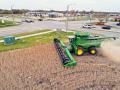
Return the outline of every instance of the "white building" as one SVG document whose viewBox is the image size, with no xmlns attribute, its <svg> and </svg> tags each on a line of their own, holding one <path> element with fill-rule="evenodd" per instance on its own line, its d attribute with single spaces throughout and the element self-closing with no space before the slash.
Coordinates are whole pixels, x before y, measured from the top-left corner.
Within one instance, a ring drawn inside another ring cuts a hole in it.
<svg viewBox="0 0 120 90">
<path fill-rule="evenodd" d="M 27 13 L 26 14 L 26 15 L 31 16 L 32 16 L 39 17 L 37 16 L 42 17 L 63 17 L 65 15 L 62 13 L 56 12 L 44 11 L 31 11 Z"/>
</svg>

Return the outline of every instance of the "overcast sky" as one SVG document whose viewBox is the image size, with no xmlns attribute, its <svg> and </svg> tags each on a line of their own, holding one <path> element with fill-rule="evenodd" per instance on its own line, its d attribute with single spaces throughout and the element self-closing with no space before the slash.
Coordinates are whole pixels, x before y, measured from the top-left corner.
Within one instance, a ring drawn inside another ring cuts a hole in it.
<svg viewBox="0 0 120 90">
<path fill-rule="evenodd" d="M 120 0 L 0 0 L 0 9 L 10 9 L 12 3 L 13 5 L 14 3 L 14 7 L 12 8 L 21 9 L 28 9 L 32 10 L 36 9 L 51 10 L 66 10 L 66 5 L 69 4 L 73 4 L 73 3 L 76 5 L 72 5 L 70 8 L 70 9 L 81 10 L 87 10 L 102 11 L 111 11 L 120 12 Z"/>
</svg>

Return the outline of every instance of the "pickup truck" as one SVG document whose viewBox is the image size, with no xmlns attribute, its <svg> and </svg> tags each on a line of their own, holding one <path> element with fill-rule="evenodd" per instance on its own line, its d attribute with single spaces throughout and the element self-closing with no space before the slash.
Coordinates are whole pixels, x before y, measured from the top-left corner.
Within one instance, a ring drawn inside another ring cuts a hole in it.
<svg viewBox="0 0 120 90">
<path fill-rule="evenodd" d="M 95 28 L 95 26 L 89 25 L 83 25 L 82 28 L 87 28 L 92 29 L 90 28 Z"/>
</svg>

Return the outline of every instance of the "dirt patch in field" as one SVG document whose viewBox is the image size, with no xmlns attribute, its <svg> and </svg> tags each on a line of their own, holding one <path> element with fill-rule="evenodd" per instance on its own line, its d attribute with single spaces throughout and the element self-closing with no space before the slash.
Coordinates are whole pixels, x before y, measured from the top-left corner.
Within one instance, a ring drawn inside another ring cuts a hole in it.
<svg viewBox="0 0 120 90">
<path fill-rule="evenodd" d="M 41 45 L 34 47 L 25 49 L 21 49 L 7 52 L 0 53 L 0 90 L 119 90 L 120 88 L 120 70 L 119 65 L 110 61 L 103 57 L 99 56 L 92 56 L 86 55 L 81 57 L 75 56 L 74 56 L 76 59 L 78 63 L 76 67 L 70 68 L 64 68 L 60 61 L 59 57 L 57 53 L 53 44 L 47 44 L 45 45 Z"/>
</svg>

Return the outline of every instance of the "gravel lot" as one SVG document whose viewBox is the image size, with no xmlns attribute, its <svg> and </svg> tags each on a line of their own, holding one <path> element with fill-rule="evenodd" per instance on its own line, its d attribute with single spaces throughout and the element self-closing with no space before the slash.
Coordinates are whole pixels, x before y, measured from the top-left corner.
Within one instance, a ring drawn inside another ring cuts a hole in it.
<svg viewBox="0 0 120 90">
<path fill-rule="evenodd" d="M 96 56 L 85 55 L 85 56 L 80 57 L 73 55 L 76 59 L 78 63 L 76 67 L 70 68 L 64 68 L 60 61 L 59 57 L 57 53 L 53 44 L 48 44 L 44 45 L 41 45 L 30 48 L 24 49 L 20 49 L 7 52 L 4 52 L 0 53 L 0 90 L 120 90 L 120 65 L 119 63 L 115 63 L 100 55 Z"/>
</svg>

